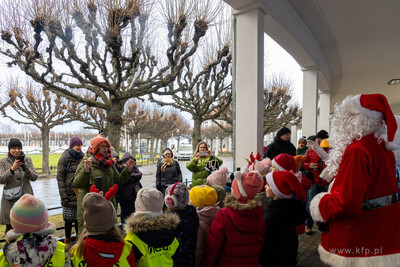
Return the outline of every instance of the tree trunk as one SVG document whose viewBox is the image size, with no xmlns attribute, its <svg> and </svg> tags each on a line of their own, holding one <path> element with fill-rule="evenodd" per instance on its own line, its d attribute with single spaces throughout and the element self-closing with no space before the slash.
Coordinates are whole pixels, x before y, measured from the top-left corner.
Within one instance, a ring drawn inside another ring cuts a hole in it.
<svg viewBox="0 0 400 267">
<path fill-rule="evenodd" d="M 119 101 L 115 100 L 111 102 L 111 109 L 107 111 L 107 121 L 106 132 L 108 139 L 113 147 L 114 147 L 116 151 L 120 151 L 120 141 L 121 129 L 123 124 L 122 115 L 123 114 L 125 101 Z"/>
<path fill-rule="evenodd" d="M 177 137 L 177 143 L 178 141 L 177 145 L 177 149 L 176 147 L 177 151 L 179 151 L 180 143 L 180 136 Z"/>
<path fill-rule="evenodd" d="M 166 147 L 167 149 L 168 139 L 161 139 L 161 153 Z"/>
<path fill-rule="evenodd" d="M 133 133 L 131 136 L 131 154 L 135 159 L 136 151 L 136 147 L 137 133 Z"/>
<path fill-rule="evenodd" d="M 42 144 L 43 144 L 42 147 L 42 172 L 45 173 L 49 173 L 49 142 L 50 128 L 43 128 L 42 130 L 41 128 Z"/>
<path fill-rule="evenodd" d="M 201 125 L 202 121 L 198 119 L 194 119 L 194 124 L 192 138 L 192 145 L 193 153 L 196 149 L 197 145 L 201 140 L 202 142 L 201 135 Z"/>
<path fill-rule="evenodd" d="M 154 157 L 153 156 L 153 152 L 154 142 L 154 138 L 153 135 L 150 139 L 150 149 L 149 150 L 150 154 L 150 158 Z"/>
</svg>

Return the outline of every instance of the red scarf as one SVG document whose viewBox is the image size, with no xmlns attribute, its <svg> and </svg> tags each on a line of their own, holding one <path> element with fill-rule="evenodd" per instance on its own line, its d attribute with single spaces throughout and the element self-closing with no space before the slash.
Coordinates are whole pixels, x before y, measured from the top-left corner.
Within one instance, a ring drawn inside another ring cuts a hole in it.
<svg viewBox="0 0 400 267">
<path fill-rule="evenodd" d="M 115 163 L 114 162 L 112 158 L 111 153 L 107 154 L 105 154 L 99 153 L 99 152 L 94 155 L 93 154 L 93 148 L 90 147 L 88 151 L 88 154 L 94 157 L 96 161 L 97 162 L 99 167 L 106 168 L 111 166 Z"/>
</svg>

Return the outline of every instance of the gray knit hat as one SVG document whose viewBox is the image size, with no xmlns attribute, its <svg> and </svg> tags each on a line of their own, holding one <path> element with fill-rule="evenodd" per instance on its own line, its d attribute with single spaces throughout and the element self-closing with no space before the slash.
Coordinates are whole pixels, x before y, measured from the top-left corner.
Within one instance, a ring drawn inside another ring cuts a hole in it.
<svg viewBox="0 0 400 267">
<path fill-rule="evenodd" d="M 163 205 L 164 201 L 163 194 L 159 191 L 155 189 L 151 189 L 143 188 L 138 191 L 137 196 L 135 203 L 135 208 L 136 210 L 134 214 L 136 215 L 145 214 L 149 217 L 157 217 L 163 215 L 162 210 Z"/>
<path fill-rule="evenodd" d="M 85 227 L 89 235 L 105 233 L 114 227 L 117 222 L 117 215 L 115 209 L 113 205 L 109 200 L 115 195 L 118 190 L 118 186 L 115 184 L 113 188 L 109 188 L 111 189 L 106 194 L 104 198 L 93 185 L 90 193 L 86 194 L 83 199 L 83 205 L 84 211 L 83 215 Z"/>
</svg>

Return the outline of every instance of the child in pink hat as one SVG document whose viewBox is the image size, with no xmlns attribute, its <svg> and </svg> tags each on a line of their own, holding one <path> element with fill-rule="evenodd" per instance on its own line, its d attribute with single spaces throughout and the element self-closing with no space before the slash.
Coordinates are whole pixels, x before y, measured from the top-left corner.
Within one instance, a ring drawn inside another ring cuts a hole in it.
<svg viewBox="0 0 400 267">
<path fill-rule="evenodd" d="M 265 225 L 263 218 L 263 211 L 259 203 L 254 199 L 264 184 L 262 176 L 257 172 L 250 172 L 242 173 L 237 170 L 232 185 L 232 194 L 226 197 L 225 203 L 226 207 L 220 210 L 215 217 L 210 228 L 207 236 L 206 247 L 203 260 L 203 266 L 239 266 L 258 267 L 264 241 Z"/>
<path fill-rule="evenodd" d="M 66 245 L 56 240 L 58 239 L 53 235 L 56 231 L 56 226 L 52 223 L 48 221 L 48 213 L 44 203 L 39 199 L 29 194 L 25 194 L 14 204 L 10 212 L 10 221 L 13 229 L 7 232 L 5 238 L 7 243 L 0 254 L 0 266 L 44 266 L 45 262 L 49 266 L 71 266 L 71 260 L 69 254 L 66 249 Z"/>
<path fill-rule="evenodd" d="M 224 201 L 226 197 L 226 193 L 225 188 L 227 181 L 227 175 L 228 171 L 227 167 L 223 166 L 217 171 L 215 171 L 208 176 L 206 181 L 207 185 L 211 186 L 216 191 L 218 196 L 218 200 L 217 201 L 220 208 L 222 208 L 226 205 L 224 205 Z"/>
<path fill-rule="evenodd" d="M 267 174 L 267 185 L 265 186 L 267 198 L 271 198 L 266 215 L 266 228 L 264 248 L 260 262 L 262 266 L 296 266 L 296 262 L 298 247 L 298 238 L 296 232 L 296 227 L 302 224 L 307 217 L 307 213 L 305 207 L 306 193 L 297 178 L 292 172 L 286 171 L 278 171 Z"/>
</svg>

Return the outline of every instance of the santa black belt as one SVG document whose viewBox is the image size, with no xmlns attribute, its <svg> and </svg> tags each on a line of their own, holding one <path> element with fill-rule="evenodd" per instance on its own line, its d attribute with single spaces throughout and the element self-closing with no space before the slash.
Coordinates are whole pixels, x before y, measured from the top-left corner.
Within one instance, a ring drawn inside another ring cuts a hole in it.
<svg viewBox="0 0 400 267">
<path fill-rule="evenodd" d="M 394 194 L 381 197 L 369 200 L 364 201 L 362 204 L 361 211 L 370 210 L 387 206 L 395 203 L 399 201 L 400 201 L 400 191 Z"/>
</svg>

